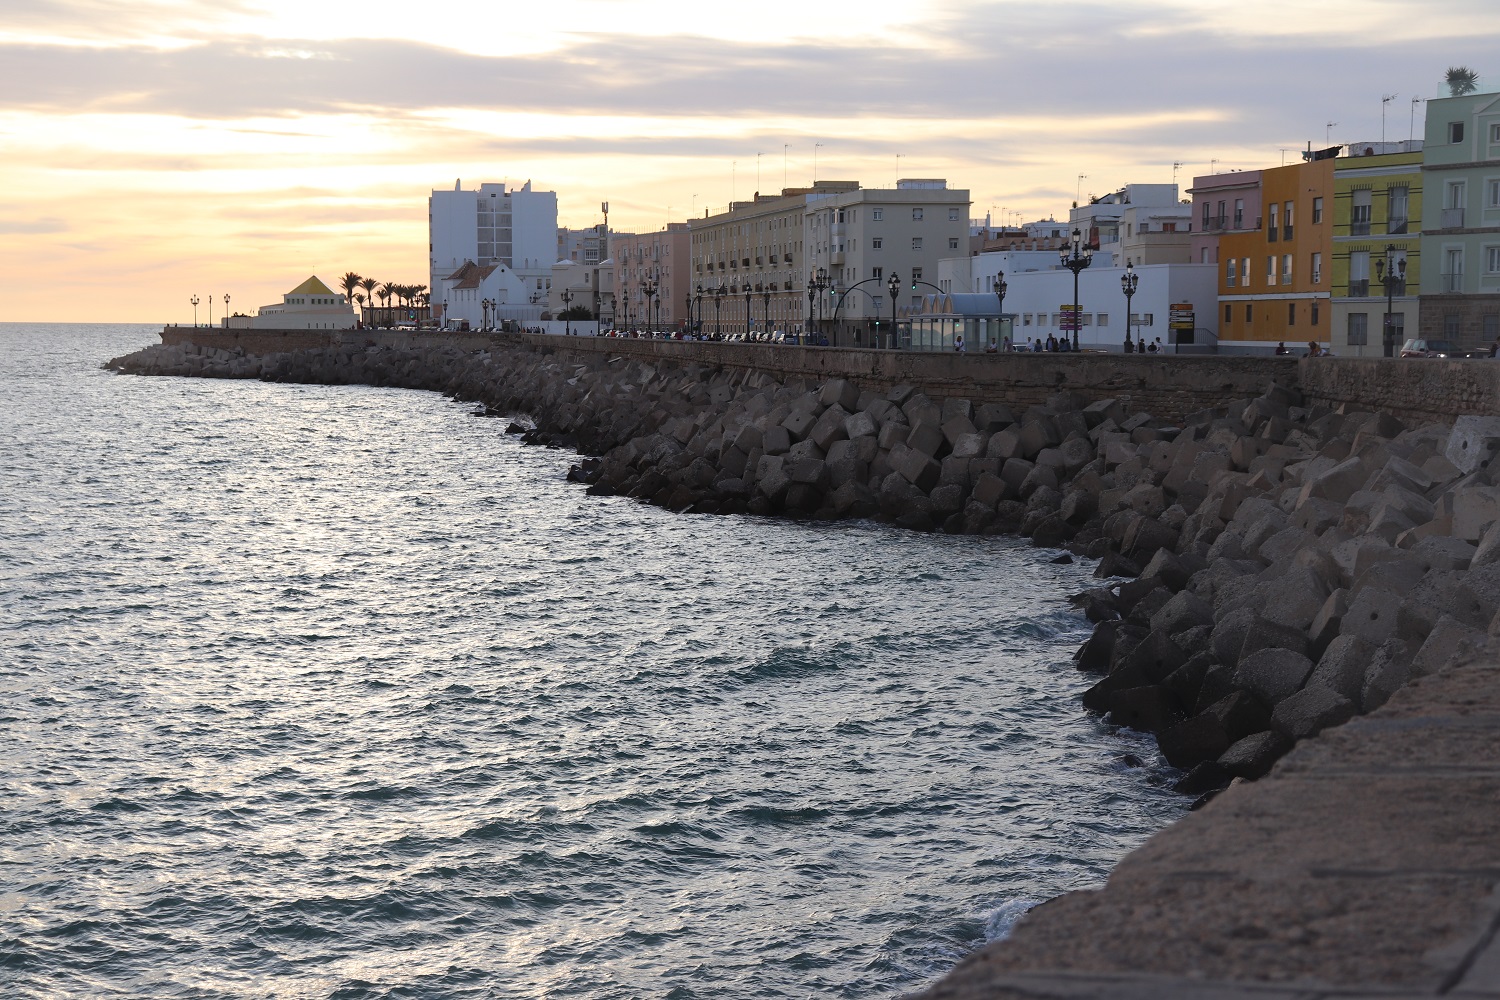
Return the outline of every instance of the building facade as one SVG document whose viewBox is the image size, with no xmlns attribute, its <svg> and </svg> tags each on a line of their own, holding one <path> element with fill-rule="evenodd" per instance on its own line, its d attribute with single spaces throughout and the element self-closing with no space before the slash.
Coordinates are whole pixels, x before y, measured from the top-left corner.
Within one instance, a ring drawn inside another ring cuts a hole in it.
<svg viewBox="0 0 1500 1000">
<path fill-rule="evenodd" d="M 691 238 L 688 222 L 669 223 L 664 230 L 643 234 L 614 234 L 611 240 L 612 256 L 615 266 L 615 280 L 619 301 L 617 322 L 624 327 L 676 331 L 685 328 L 692 293 Z M 654 288 L 654 296 L 647 294 Z"/>
<path fill-rule="evenodd" d="M 1418 295 L 1421 272 L 1420 237 L 1423 199 L 1420 142 L 1379 144 L 1357 143 L 1348 147 L 1350 154 L 1334 160 L 1331 346 L 1340 356 L 1393 356 L 1418 322 Z"/>
<path fill-rule="evenodd" d="M 1189 260 L 1196 263 L 1219 263 L 1219 240 L 1223 234 L 1253 231 L 1261 229 L 1261 170 L 1252 170 L 1197 176 L 1188 192 L 1191 196 L 1192 235 L 1189 240 Z"/>
<path fill-rule="evenodd" d="M 541 293 L 529 288 L 519 275 L 498 264 L 480 265 L 466 261 L 457 271 L 444 277 L 440 285 L 434 291 L 434 300 L 441 303 L 443 325 L 449 329 L 486 329 L 499 327 L 506 320 L 521 322 L 538 320 L 541 314 Z"/>
<path fill-rule="evenodd" d="M 1260 195 L 1263 225 L 1258 229 L 1225 230 L 1218 234 L 1219 334 L 1221 349 L 1241 353 L 1272 353 L 1280 342 L 1291 348 L 1311 342 L 1330 344 L 1331 314 L 1331 262 L 1333 227 L 1332 198 L 1335 159 L 1331 157 L 1260 171 Z M 1231 199 L 1214 197 L 1215 203 Z"/>
<path fill-rule="evenodd" d="M 557 200 L 555 192 L 533 190 L 529 180 L 519 188 L 508 188 L 502 183 L 484 183 L 476 190 L 464 190 L 458 181 L 452 191 L 432 191 L 429 198 L 429 289 L 438 290 L 443 279 L 457 271 L 467 261 L 482 265 L 502 265 L 516 274 L 532 291 L 545 292 L 545 283 L 555 259 Z"/>
<path fill-rule="evenodd" d="M 333 329 L 350 329 L 357 325 L 355 313 L 344 295 L 332 290 L 316 276 L 312 276 L 284 295 L 282 302 L 261 306 L 254 317 L 233 317 L 226 321 L 226 326 L 287 330 Z"/>
<path fill-rule="evenodd" d="M 1420 275 L 1420 330 L 1424 337 L 1448 340 L 1468 349 L 1490 345 L 1500 338 L 1500 92 L 1428 101 L 1426 121 L 1422 183 L 1426 193 L 1422 207 L 1421 253 L 1427 263 Z"/>
</svg>

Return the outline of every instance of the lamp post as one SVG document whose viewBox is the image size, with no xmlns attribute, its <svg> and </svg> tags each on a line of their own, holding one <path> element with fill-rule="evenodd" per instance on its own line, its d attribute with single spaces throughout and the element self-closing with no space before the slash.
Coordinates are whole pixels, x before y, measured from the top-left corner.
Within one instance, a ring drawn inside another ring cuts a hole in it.
<svg viewBox="0 0 1500 1000">
<path fill-rule="evenodd" d="M 211 293 L 207 298 L 206 304 L 208 311 L 208 319 L 207 323 L 208 327 L 212 328 L 212 312 L 213 296 Z"/>
<path fill-rule="evenodd" d="M 809 289 L 809 319 L 813 327 L 812 333 L 816 333 L 818 322 L 818 317 L 821 311 L 821 292 L 830 287 L 827 269 L 820 267 L 810 274 L 808 285 Z"/>
<path fill-rule="evenodd" d="M 1404 278 L 1406 270 L 1406 261 L 1404 257 L 1397 258 L 1398 248 L 1393 244 L 1389 244 L 1386 249 L 1384 258 L 1377 261 L 1377 276 L 1385 288 L 1387 296 L 1387 309 L 1385 314 L 1383 330 L 1383 349 L 1385 357 L 1393 357 L 1396 351 L 1393 301 L 1396 288 L 1404 285 Z"/>
<path fill-rule="evenodd" d="M 1073 285 L 1074 289 L 1072 314 L 1073 335 L 1072 342 L 1075 353 L 1079 348 L 1079 333 L 1081 326 L 1081 316 L 1079 305 L 1078 285 L 1080 272 L 1091 265 L 1093 251 L 1082 244 L 1082 235 L 1080 229 L 1074 228 L 1070 243 L 1064 245 L 1059 251 L 1061 266 L 1073 272 Z"/>
<path fill-rule="evenodd" d="M 1127 353 L 1131 351 L 1132 336 L 1131 331 L 1131 302 L 1138 286 L 1138 276 L 1133 270 L 1133 263 L 1128 262 L 1124 273 L 1121 278 L 1121 286 L 1127 301 L 1126 324 L 1127 328 L 1126 345 Z"/>
<path fill-rule="evenodd" d="M 768 336 L 771 332 L 770 311 L 770 303 L 771 297 L 770 284 L 768 283 L 761 287 L 763 299 L 763 313 L 764 335 Z"/>
<path fill-rule="evenodd" d="M 647 315 L 646 320 L 648 328 L 654 332 L 654 324 L 652 316 L 654 301 L 659 291 L 659 286 L 655 275 L 644 279 L 642 288 L 646 298 Z"/>
<path fill-rule="evenodd" d="M 700 329 L 703 321 L 702 312 L 702 301 L 704 294 L 703 286 L 700 284 L 696 286 L 696 299 L 697 323 Z M 693 317 L 691 309 L 689 315 L 688 333 L 694 333 Z"/>
<path fill-rule="evenodd" d="M 889 278 L 887 284 L 890 295 L 892 310 L 892 321 L 889 335 L 890 339 L 889 347 L 893 350 L 896 346 L 896 339 L 898 298 L 901 288 L 901 281 L 898 275 L 893 272 Z"/>
<path fill-rule="evenodd" d="M 743 291 L 745 299 L 746 311 L 746 327 L 745 341 L 749 340 L 753 326 L 751 314 L 752 288 L 749 282 L 743 284 Z"/>
<path fill-rule="evenodd" d="M 228 328 L 229 309 L 231 297 L 230 293 L 225 293 L 223 299 L 225 308 L 224 315 L 225 327 Z"/>
<path fill-rule="evenodd" d="M 565 336 L 571 336 L 571 319 L 569 311 L 569 305 L 572 300 L 573 296 L 570 290 L 565 288 L 561 293 L 560 297 L 564 304 L 564 308 L 563 312 L 565 320 Z"/>
<path fill-rule="evenodd" d="M 721 339 L 721 314 L 722 300 L 728 293 L 727 287 L 722 283 L 713 292 L 715 308 L 716 309 L 715 340 Z"/>
<path fill-rule="evenodd" d="M 194 309 L 194 327 L 198 327 L 197 308 L 201 300 L 196 293 L 191 296 L 190 301 Z"/>
<path fill-rule="evenodd" d="M 1004 335 L 1004 319 L 1003 306 L 1006 293 L 1008 288 L 1003 271 L 999 271 L 992 283 L 992 289 L 998 298 L 999 320 L 1000 331 L 1003 341 Z"/>
<path fill-rule="evenodd" d="M 482 315 L 480 328 L 482 332 L 488 327 L 488 317 L 490 302 L 489 298 L 483 298 L 481 302 Z"/>
</svg>

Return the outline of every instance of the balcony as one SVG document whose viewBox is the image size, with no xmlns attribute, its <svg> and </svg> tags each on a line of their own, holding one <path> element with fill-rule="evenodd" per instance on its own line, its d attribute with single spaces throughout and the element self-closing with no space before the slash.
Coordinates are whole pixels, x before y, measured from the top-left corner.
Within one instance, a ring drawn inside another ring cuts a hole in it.
<svg viewBox="0 0 1500 1000">
<path fill-rule="evenodd" d="M 1368 279 L 1351 279 L 1349 283 L 1349 287 L 1348 291 L 1349 297 L 1361 298 L 1369 296 L 1369 289 L 1370 283 Z"/>
<path fill-rule="evenodd" d="M 1369 220 L 1358 220 L 1356 221 L 1351 221 L 1349 235 L 1361 237 L 1371 235 L 1371 224 Z"/>
<path fill-rule="evenodd" d="M 1440 229 L 1457 229 L 1464 228 L 1465 222 L 1465 210 L 1461 208 L 1444 208 L 1441 212 Z"/>
<path fill-rule="evenodd" d="M 1409 220 L 1404 217 L 1389 219 L 1387 226 L 1387 233 L 1390 235 L 1403 235 L 1408 233 L 1409 227 Z"/>
<path fill-rule="evenodd" d="M 1442 291 L 1446 293 L 1458 293 L 1464 291 L 1464 275 L 1462 272 L 1456 273 L 1441 274 L 1441 283 Z"/>
<path fill-rule="evenodd" d="M 1282 230 L 1282 237 L 1284 241 L 1291 241 L 1293 238 L 1294 227 L 1291 225 L 1285 225 Z"/>
</svg>

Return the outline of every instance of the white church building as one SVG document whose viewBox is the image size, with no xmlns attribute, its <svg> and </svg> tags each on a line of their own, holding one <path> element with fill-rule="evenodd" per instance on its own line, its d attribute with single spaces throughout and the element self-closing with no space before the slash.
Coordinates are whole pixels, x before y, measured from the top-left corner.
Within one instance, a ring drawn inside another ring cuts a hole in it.
<svg viewBox="0 0 1500 1000">
<path fill-rule="evenodd" d="M 312 276 L 284 295 L 282 302 L 261 306 L 256 316 L 250 317 L 234 316 L 228 322 L 229 327 L 288 330 L 322 329 L 337 330 L 354 328 L 357 324 L 355 312 L 343 294 L 333 291 L 316 276 Z"/>
</svg>

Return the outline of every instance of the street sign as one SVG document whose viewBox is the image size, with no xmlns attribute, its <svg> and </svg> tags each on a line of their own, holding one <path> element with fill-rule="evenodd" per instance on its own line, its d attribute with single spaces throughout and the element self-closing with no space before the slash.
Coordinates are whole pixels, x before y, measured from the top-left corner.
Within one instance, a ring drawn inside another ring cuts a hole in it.
<svg viewBox="0 0 1500 1000">
<path fill-rule="evenodd" d="M 1060 306 L 1060 329 L 1064 332 L 1076 332 L 1080 330 L 1081 326 L 1079 319 L 1081 312 L 1081 308 L 1072 304 L 1065 304 Z"/>
<path fill-rule="evenodd" d="M 1172 303 L 1169 307 L 1169 327 L 1174 330 L 1193 330 L 1195 326 L 1195 315 L 1193 303 Z"/>
</svg>

